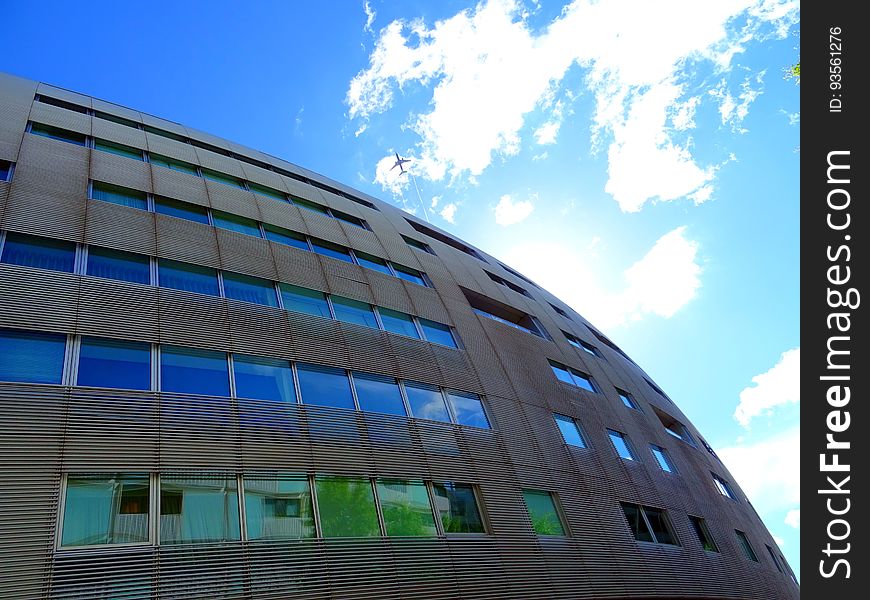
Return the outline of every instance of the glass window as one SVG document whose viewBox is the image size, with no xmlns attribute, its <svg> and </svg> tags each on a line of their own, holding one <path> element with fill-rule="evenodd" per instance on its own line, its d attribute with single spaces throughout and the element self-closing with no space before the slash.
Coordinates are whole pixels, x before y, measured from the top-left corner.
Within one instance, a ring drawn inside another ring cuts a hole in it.
<svg viewBox="0 0 870 600">
<path fill-rule="evenodd" d="M 92 199 L 108 202 L 124 206 L 135 208 L 142 210 L 147 210 L 147 193 L 106 183 L 94 181 L 92 185 Z"/>
<path fill-rule="evenodd" d="M 185 143 L 189 142 L 188 138 L 178 134 L 170 132 L 147 125 L 144 125 L 144 129 L 146 132 L 180 142 Z"/>
<path fill-rule="evenodd" d="M 550 361 L 550 365 L 553 372 L 556 376 L 558 380 L 569 384 L 574 385 L 574 381 L 570 373 L 567 368 L 554 362 Z"/>
<path fill-rule="evenodd" d="M 77 380 L 77 385 L 83 386 L 140 390 L 151 390 L 151 344 L 146 342 L 125 341 L 91 337 L 83 337 L 81 342 Z"/>
<path fill-rule="evenodd" d="M 659 509 L 631 504 L 623 503 L 622 508 L 629 526 L 635 538 L 639 541 L 673 545 L 678 545 L 665 513 Z"/>
<path fill-rule="evenodd" d="M 310 201 L 296 197 L 292 197 L 293 203 L 303 208 L 322 214 L 327 214 L 326 208 L 320 205 Z"/>
<path fill-rule="evenodd" d="M 533 490 L 523 490 L 523 496 L 531 521 L 533 529 L 537 535 L 553 535 L 562 536 L 566 534 L 564 526 L 557 510 L 553 495 L 549 492 Z"/>
<path fill-rule="evenodd" d="M 233 363 L 237 398 L 246 398 L 281 401 L 291 403 L 296 403 L 295 388 L 291 366 L 288 361 L 261 357 L 233 354 Z"/>
<path fill-rule="evenodd" d="M 150 284 L 150 258 L 146 256 L 118 250 L 89 246 L 87 256 L 87 267 L 86 274 L 92 276 L 144 284 Z"/>
<path fill-rule="evenodd" d="M 349 380 L 346 371 L 338 368 L 299 363 L 297 369 L 302 402 L 307 404 L 351 409 L 355 408 Z"/>
<path fill-rule="evenodd" d="M 303 475 L 288 475 L 275 478 L 260 478 L 245 475 L 244 480 L 244 493 L 248 540 L 271 540 L 309 538 L 315 537 L 314 515 L 308 478 Z"/>
<path fill-rule="evenodd" d="M 208 225 L 209 224 L 208 211 L 206 207 L 163 197 L 155 197 L 155 209 L 157 213 L 188 220 Z"/>
<path fill-rule="evenodd" d="M 755 562 L 758 562 L 758 559 L 745 533 L 739 530 L 735 530 L 735 533 L 738 539 L 739 543 L 745 554 L 747 558 Z"/>
<path fill-rule="evenodd" d="M 634 536 L 638 541 L 653 542 L 655 541 L 651 533 L 644 517 L 640 506 L 632 504 L 623 503 L 622 506 L 628 525 Z"/>
<path fill-rule="evenodd" d="M 663 544 L 678 545 L 663 510 L 647 507 L 641 507 L 649 523 L 651 530 L 656 542 Z"/>
<path fill-rule="evenodd" d="M 389 309 L 379 307 L 378 311 L 385 330 L 394 333 L 420 339 L 420 336 L 413 319 L 410 315 Z"/>
<path fill-rule="evenodd" d="M 346 298 L 335 296 L 331 296 L 332 303 L 336 318 L 338 320 L 377 329 L 378 325 L 372 306 L 366 303 Z"/>
<path fill-rule="evenodd" d="M 410 481 L 385 479 L 377 481 L 378 496 L 380 501 L 387 536 L 432 536 L 437 535 L 437 531 L 426 485 L 421 481 Z"/>
<path fill-rule="evenodd" d="M 619 456 L 624 459 L 629 460 L 637 460 L 635 455 L 630 445 L 626 436 L 620 432 L 608 429 L 608 434 Z"/>
<path fill-rule="evenodd" d="M 240 188 L 245 189 L 244 183 L 239 179 L 232 176 L 208 169 L 202 168 L 201 171 L 204 178 L 220 183 Z"/>
<path fill-rule="evenodd" d="M 413 269 L 392 263 L 396 276 L 407 281 L 426 287 L 427 285 L 422 273 Z"/>
<path fill-rule="evenodd" d="M 447 397 L 452 405 L 454 414 L 456 418 L 456 422 L 463 425 L 487 429 L 491 428 L 484 409 L 483 404 L 480 398 L 477 394 L 467 392 L 447 391 Z"/>
<path fill-rule="evenodd" d="M 289 246 L 298 248 L 304 250 L 310 250 L 307 240 L 303 235 L 284 229 L 270 225 L 264 225 L 265 237 L 269 240 Z"/>
<path fill-rule="evenodd" d="M 118 116 L 107 113 L 96 111 L 94 114 L 95 117 L 129 127 L 134 128 L 138 128 L 138 124 L 131 120 Z"/>
<path fill-rule="evenodd" d="M 450 416 L 443 396 L 439 388 L 435 386 L 421 383 L 410 383 L 406 382 L 404 386 L 413 417 L 445 422 L 450 422 Z"/>
<path fill-rule="evenodd" d="M 718 552 L 718 549 L 713 540 L 706 525 L 705 519 L 689 515 L 689 519 L 695 531 L 702 546 L 705 551 Z"/>
<path fill-rule="evenodd" d="M 765 544 L 765 546 L 769 554 L 777 569 L 780 573 L 784 573 L 783 569 L 776 554 L 770 546 Z"/>
<path fill-rule="evenodd" d="M 579 427 L 574 419 L 560 414 L 554 414 L 554 418 L 565 442 L 569 445 L 582 448 L 586 448 L 587 446 Z"/>
<path fill-rule="evenodd" d="M 160 544 L 174 544 L 236 541 L 240 539 L 239 509 L 236 478 L 231 476 L 225 477 L 182 477 L 163 475 L 160 482 Z"/>
<path fill-rule="evenodd" d="M 594 356 L 600 357 L 600 355 L 596 347 L 586 343 L 581 340 L 579 343 L 581 348 L 586 352 Z"/>
<path fill-rule="evenodd" d="M 143 543 L 149 541 L 149 474 L 108 474 L 88 476 L 69 474 L 66 484 L 61 541 L 62 547 L 115 544 Z"/>
<path fill-rule="evenodd" d="M 371 482 L 367 479 L 356 479 L 340 477 L 322 477 L 318 476 L 315 481 L 322 534 L 324 538 L 343 537 L 372 537 L 380 535 L 380 531 Z"/>
<path fill-rule="evenodd" d="M 322 240 L 312 240 L 312 245 L 313 251 L 319 254 L 347 262 L 353 262 L 348 249 L 342 247 Z"/>
<path fill-rule="evenodd" d="M 387 264 L 383 259 L 367 254 L 361 252 L 355 251 L 355 255 L 360 266 L 387 274 L 392 276 L 392 272 Z"/>
<path fill-rule="evenodd" d="M 161 391 L 217 396 L 229 396 L 229 382 L 227 360 L 226 354 L 222 352 L 185 348 L 173 346 L 161 346 L 160 350 L 161 362 Z"/>
<path fill-rule="evenodd" d="M 434 251 L 426 244 L 422 242 L 412 238 L 402 235 L 401 234 L 402 239 L 410 246 L 418 250 L 434 255 Z"/>
<path fill-rule="evenodd" d="M 256 237 L 262 237 L 258 224 L 255 220 L 244 217 L 234 215 L 220 211 L 213 210 L 212 215 L 214 226 L 224 229 Z"/>
<path fill-rule="evenodd" d="M 12 163 L 4 160 L 0 160 L 0 182 L 4 182 L 8 181 L 12 168 Z"/>
<path fill-rule="evenodd" d="M 728 483 L 724 480 L 716 475 L 711 473 L 714 483 L 719 493 L 731 499 L 736 500 L 736 496 Z"/>
<path fill-rule="evenodd" d="M 0 381 L 34 383 L 60 384 L 62 380 L 63 364 L 67 337 L 65 334 L 34 332 L 10 329 L 0 329 Z"/>
<path fill-rule="evenodd" d="M 445 533 L 485 533 L 485 528 L 477 504 L 474 491 L 472 485 L 451 482 L 433 483 L 433 489 L 435 496 L 435 504 Z"/>
<path fill-rule="evenodd" d="M 364 223 L 364 221 L 356 217 L 336 210 L 332 210 L 332 216 L 337 219 L 360 228 L 367 229 Z"/>
<path fill-rule="evenodd" d="M 621 400 L 626 407 L 631 408 L 635 410 L 639 410 L 639 407 L 631 396 L 626 392 L 617 388 L 617 392 Z"/>
<path fill-rule="evenodd" d="M 149 153 L 149 161 L 154 165 L 161 166 L 169 169 L 179 171 L 196 176 L 200 176 L 196 166 L 192 164 L 167 157 Z"/>
<path fill-rule="evenodd" d="M 220 296 L 216 269 L 165 259 L 158 259 L 158 271 L 159 285 L 163 287 L 216 296 Z"/>
<path fill-rule="evenodd" d="M 325 294 L 321 292 L 288 284 L 280 283 L 280 288 L 283 305 L 286 310 L 305 313 L 330 319 L 332 318 L 326 298 Z"/>
<path fill-rule="evenodd" d="M 353 382 L 359 404 L 361 410 L 373 412 L 405 416 L 406 413 L 399 386 L 395 378 L 372 374 L 353 372 Z"/>
<path fill-rule="evenodd" d="M 570 369 L 574 384 L 575 385 L 591 392 L 598 392 L 589 376 L 572 369 Z"/>
<path fill-rule="evenodd" d="M 281 191 L 258 184 L 249 181 L 247 185 L 250 190 L 255 193 L 278 201 L 287 202 L 287 196 Z"/>
<path fill-rule="evenodd" d="M 143 151 L 132 147 L 105 140 L 95 139 L 94 142 L 94 149 L 133 159 L 143 161 L 144 159 Z"/>
<path fill-rule="evenodd" d="M 33 123 L 31 129 L 31 133 L 52 139 L 66 142 L 81 146 L 85 146 L 87 141 L 87 135 L 47 125 L 37 123 Z"/>
<path fill-rule="evenodd" d="M 0 259 L 2 263 L 67 272 L 73 272 L 75 263 L 76 245 L 72 242 L 58 240 L 12 232 L 7 232 Z"/>
<path fill-rule="evenodd" d="M 425 339 L 430 342 L 454 348 L 458 348 L 457 343 L 449 326 L 441 323 L 422 318 L 418 318 L 424 334 Z"/>
<path fill-rule="evenodd" d="M 224 272 L 223 277 L 225 297 L 229 298 L 274 307 L 278 306 L 277 296 L 273 282 L 268 280 L 235 273 Z"/>
<path fill-rule="evenodd" d="M 651 444 L 651 451 L 656 461 L 663 471 L 671 473 L 676 472 L 665 449 L 657 445 Z"/>
</svg>

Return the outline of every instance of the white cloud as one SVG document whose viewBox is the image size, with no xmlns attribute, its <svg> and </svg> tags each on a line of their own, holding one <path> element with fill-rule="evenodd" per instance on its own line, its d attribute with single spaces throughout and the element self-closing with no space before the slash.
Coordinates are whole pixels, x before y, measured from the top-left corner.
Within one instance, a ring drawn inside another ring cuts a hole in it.
<svg viewBox="0 0 870 600">
<path fill-rule="evenodd" d="M 554 121 L 549 121 L 537 129 L 534 133 L 537 145 L 546 145 L 555 143 L 561 124 L 560 122 Z"/>
<path fill-rule="evenodd" d="M 744 133 L 748 131 L 741 125 L 748 115 L 750 105 L 763 93 L 761 87 L 766 70 L 754 76 L 747 76 L 740 86 L 740 91 L 735 99 L 728 88 L 726 80 L 722 80 L 717 87 L 707 93 L 719 101 L 719 111 L 722 124 L 729 125 L 735 132 Z M 753 87 L 753 80 L 758 87 Z"/>
<path fill-rule="evenodd" d="M 431 203 L 430 208 L 435 209 L 440 201 L 441 197 L 440 195 L 436 195 L 431 198 Z"/>
<path fill-rule="evenodd" d="M 509 226 L 520 222 L 527 218 L 534 210 L 534 205 L 530 200 L 518 201 L 514 201 L 509 194 L 505 194 L 500 199 L 494 210 L 496 224 L 503 226 Z"/>
<path fill-rule="evenodd" d="M 478 175 L 491 164 L 494 155 L 516 155 L 527 116 L 534 112 L 551 112 L 549 122 L 531 134 L 543 144 L 554 138 L 562 117 L 562 106 L 552 101 L 570 68 L 578 64 L 585 70 L 585 84 L 595 99 L 592 131 L 595 144 L 608 144 L 609 178 L 607 189 L 625 211 L 638 211 L 648 200 L 674 200 L 696 192 L 714 177 L 715 169 L 698 163 L 684 132 L 694 127 L 694 113 L 702 98 L 685 94 L 692 64 L 710 60 L 718 70 L 728 71 L 733 57 L 754 41 L 766 35 L 784 36 L 798 17 L 797 0 L 726 0 L 711 3 L 692 0 L 574 1 L 544 28 L 530 28 L 528 12 L 515 0 L 489 0 L 428 26 L 421 20 L 391 22 L 381 30 L 367 68 L 351 80 L 346 97 L 349 117 L 365 120 L 392 107 L 395 92 L 413 84 L 416 89 L 432 89 L 428 107 L 413 112 L 407 125 L 420 136 L 419 153 L 424 165 L 419 174 L 432 179 Z M 742 88 L 728 114 L 742 115 L 754 99 L 752 87 Z"/>
<path fill-rule="evenodd" d="M 449 203 L 444 205 L 439 213 L 441 217 L 451 224 L 455 224 L 454 218 L 458 207 L 456 203 Z"/>
<path fill-rule="evenodd" d="M 785 545 L 785 543 L 784 539 L 779 536 L 775 535 L 772 535 L 772 537 L 775 542 L 779 548 L 783 548 Z"/>
<path fill-rule="evenodd" d="M 800 112 L 789 113 L 783 109 L 780 109 L 780 113 L 784 115 L 788 120 L 790 126 L 795 126 L 800 124 Z"/>
<path fill-rule="evenodd" d="M 788 525 L 793 528 L 798 529 L 800 528 L 800 508 L 794 509 L 788 511 L 784 519 L 784 523 Z"/>
<path fill-rule="evenodd" d="M 376 12 L 369 2 L 366 0 L 363 7 L 366 15 L 366 22 L 364 26 L 364 31 L 373 34 L 374 32 L 372 26 L 376 17 Z"/>
<path fill-rule="evenodd" d="M 533 156 L 532 159 L 534 161 L 546 160 L 549 156 L 548 152 L 546 151 L 545 151 L 541 153 Z"/>
<path fill-rule="evenodd" d="M 764 373 L 757 375 L 752 378 L 753 385 L 745 388 L 739 393 L 739 403 L 733 416 L 744 428 L 748 428 L 752 419 L 759 416 L 772 414 L 775 408 L 790 404 L 798 404 L 800 400 L 800 347 L 782 353 L 777 364 Z"/>
</svg>

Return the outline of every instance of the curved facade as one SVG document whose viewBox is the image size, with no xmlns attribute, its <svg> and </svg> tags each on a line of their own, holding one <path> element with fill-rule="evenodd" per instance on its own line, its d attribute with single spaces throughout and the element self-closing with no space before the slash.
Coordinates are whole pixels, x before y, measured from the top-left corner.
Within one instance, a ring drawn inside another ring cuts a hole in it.
<svg viewBox="0 0 870 600">
<path fill-rule="evenodd" d="M 799 590 L 775 543 L 725 467 L 680 410 L 629 357 L 567 305 L 493 257 L 378 200 L 287 162 L 169 121 L 44 84 L 0 75 L 0 554 L 0 598 L 69 598 L 798 598 Z"/>
</svg>

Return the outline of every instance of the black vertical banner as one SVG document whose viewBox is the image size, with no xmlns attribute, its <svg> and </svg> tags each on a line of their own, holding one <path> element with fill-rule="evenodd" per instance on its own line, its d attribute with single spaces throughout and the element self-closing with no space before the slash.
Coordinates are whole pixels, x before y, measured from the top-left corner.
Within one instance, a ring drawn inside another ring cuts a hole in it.
<svg viewBox="0 0 870 600">
<path fill-rule="evenodd" d="M 801 196 L 802 388 L 801 591 L 805 598 L 850 599 L 867 598 L 870 593 L 870 537 L 867 529 L 870 440 L 870 416 L 866 407 L 870 399 L 870 348 L 866 314 L 870 307 L 870 292 L 865 285 L 870 264 L 866 250 L 870 233 L 870 212 L 867 208 L 870 167 L 867 160 L 870 63 L 867 21 L 859 15 L 865 5 L 855 2 L 823 2 L 802 6 L 801 43 Z"/>
</svg>

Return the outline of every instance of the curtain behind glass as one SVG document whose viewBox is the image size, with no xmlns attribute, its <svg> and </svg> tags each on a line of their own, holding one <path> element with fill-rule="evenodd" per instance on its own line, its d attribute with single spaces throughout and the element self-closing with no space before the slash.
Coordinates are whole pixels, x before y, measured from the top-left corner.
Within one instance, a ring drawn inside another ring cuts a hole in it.
<svg viewBox="0 0 870 600">
<path fill-rule="evenodd" d="M 168 476 L 162 476 L 161 484 L 160 544 L 173 544 L 234 541 L 240 540 L 239 508 L 236 481 L 234 477 L 220 478 L 191 478 Z"/>
<path fill-rule="evenodd" d="M 248 538 L 252 540 L 261 539 L 289 539 L 310 538 L 315 536 L 314 517 L 308 480 L 304 475 L 296 476 L 289 475 L 276 478 L 265 478 L 245 477 L 244 482 L 245 507 Z"/>
<path fill-rule="evenodd" d="M 77 477 L 70 475 L 67 481 L 61 542 L 62 546 L 76 546 L 148 542 L 149 478 L 147 474 L 135 475 L 122 475 L 107 477 Z"/>
</svg>

